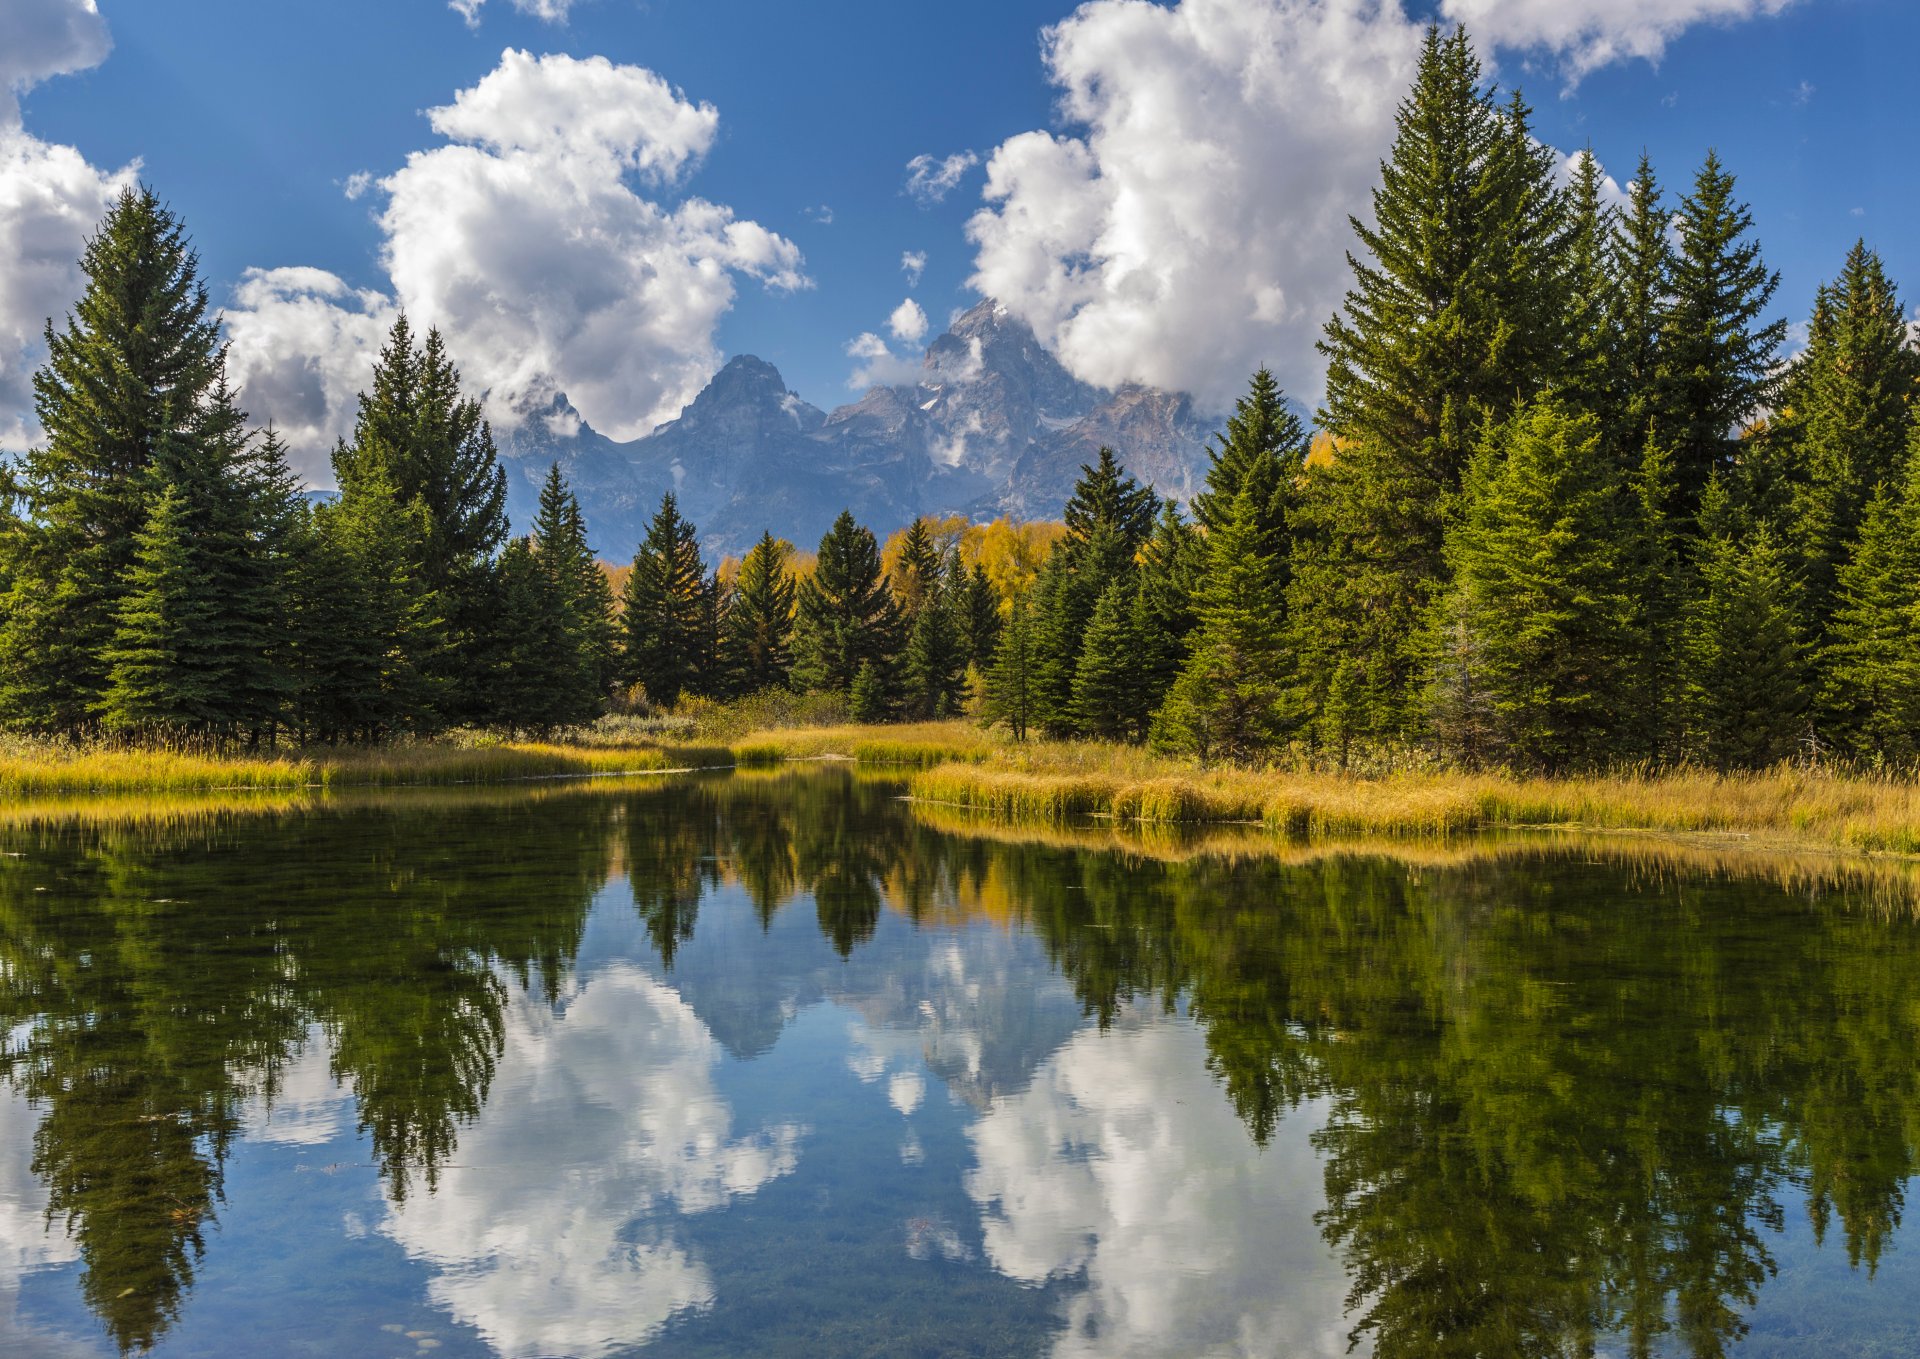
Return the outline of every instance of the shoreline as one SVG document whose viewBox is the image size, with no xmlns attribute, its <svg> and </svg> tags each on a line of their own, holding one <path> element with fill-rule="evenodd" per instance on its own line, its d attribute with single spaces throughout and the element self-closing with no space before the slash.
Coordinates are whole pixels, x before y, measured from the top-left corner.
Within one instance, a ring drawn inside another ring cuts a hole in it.
<svg viewBox="0 0 1920 1359">
<path fill-rule="evenodd" d="M 28 804 L 180 794 L 299 794 L 648 776 L 766 767 L 792 761 L 853 763 L 898 771 L 910 799 L 1019 825 L 1060 826 L 1080 818 L 1108 818 L 1118 825 L 1233 828 L 1287 838 L 1432 840 L 1492 832 L 1543 831 L 1669 838 L 1751 852 L 1807 851 L 1907 859 L 1920 858 L 1920 781 L 1789 768 L 1726 776 L 1699 769 L 1554 778 L 1488 773 L 1425 771 L 1364 775 L 1326 771 L 1214 769 L 1124 746 L 1088 742 L 1015 744 L 964 721 L 912 725 L 803 728 L 751 732 L 737 739 L 594 745 L 511 740 L 477 746 L 445 744 L 248 756 L 16 743 L 0 749 L 0 798 L 24 812 Z"/>
</svg>

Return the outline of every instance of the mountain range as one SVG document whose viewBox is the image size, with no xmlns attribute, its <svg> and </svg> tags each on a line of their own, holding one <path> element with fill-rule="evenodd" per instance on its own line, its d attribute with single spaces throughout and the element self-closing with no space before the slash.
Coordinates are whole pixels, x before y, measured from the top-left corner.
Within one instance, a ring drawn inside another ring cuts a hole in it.
<svg viewBox="0 0 1920 1359">
<path fill-rule="evenodd" d="M 516 532 L 531 524 L 541 481 L 557 460 L 581 503 L 596 553 L 610 561 L 630 558 L 665 490 L 675 491 L 681 511 L 696 525 L 709 560 L 741 553 L 765 529 L 810 550 L 844 507 L 883 538 L 918 515 L 1057 519 L 1082 465 L 1110 445 L 1133 475 L 1173 500 L 1188 501 L 1205 478 L 1208 440 L 1221 423 L 1196 411 L 1187 396 L 1134 385 L 1107 392 L 1076 380 L 1007 309 L 988 299 L 958 317 L 928 348 L 912 384 L 874 386 L 857 402 L 825 413 L 788 390 L 775 366 L 746 354 L 730 360 L 679 416 L 637 439 L 618 443 L 592 430 L 562 395 L 500 437 L 500 451 L 509 476 L 509 510 Z"/>
</svg>

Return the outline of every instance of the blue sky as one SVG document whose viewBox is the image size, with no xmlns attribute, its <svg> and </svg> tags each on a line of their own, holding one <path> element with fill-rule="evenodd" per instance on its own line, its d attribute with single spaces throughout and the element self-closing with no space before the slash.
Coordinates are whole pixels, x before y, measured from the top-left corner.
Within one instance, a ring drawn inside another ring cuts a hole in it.
<svg viewBox="0 0 1920 1359">
<path fill-rule="evenodd" d="M 913 327 L 889 336 L 887 317 L 911 295 L 938 330 L 986 275 L 1084 377 L 1107 383 L 1131 378 L 1227 391 L 1253 362 L 1269 362 L 1310 401 L 1318 370 L 1307 351 L 1345 244 L 1328 224 L 1353 208 L 1383 144 L 1378 103 L 1328 109 L 1401 59 L 1398 46 L 1324 95 L 1288 95 L 1359 45 L 1335 25 L 1294 40 L 1331 8 L 1348 24 L 1366 24 L 1373 0 L 1189 0 L 1157 17 L 1115 0 L 1087 7 L 1064 56 L 1043 51 L 1042 30 L 1074 13 L 1060 0 L 979 0 L 963 7 L 846 0 L 805 5 L 717 0 L 487 0 L 470 20 L 440 0 L 336 0 L 325 6 L 214 0 L 97 0 L 112 50 L 89 70 L 15 73 L 24 136 L 75 151 L 106 180 L 129 162 L 187 218 L 217 302 L 232 308 L 247 269 L 326 270 L 351 288 L 432 310 L 431 261 L 418 263 L 419 285 L 397 283 L 384 262 L 394 236 L 380 187 L 350 200 L 344 188 L 357 171 L 383 181 L 417 153 L 450 145 L 425 116 L 501 68 L 503 50 L 600 58 L 654 73 L 719 122 L 671 180 L 639 183 L 638 197 L 667 211 L 693 197 L 721 206 L 784 242 L 779 263 L 720 263 L 732 294 L 656 346 L 587 357 L 610 366 L 586 415 L 598 426 L 653 418 L 719 355 L 752 351 L 775 362 L 800 394 L 825 407 L 851 399 L 849 342 L 872 331 L 898 363 L 917 356 Z M 1470 19 L 1503 80 L 1519 79 L 1538 111 L 1541 138 L 1568 152 L 1588 144 L 1622 181 L 1644 145 L 1670 188 L 1681 186 L 1711 145 L 1740 176 L 1770 262 L 1784 274 L 1780 308 L 1797 320 L 1856 235 L 1864 234 L 1920 297 L 1909 61 L 1920 46 L 1920 5 L 1900 0 L 1576 0 L 1449 0 L 1448 13 Z M 1256 78 L 1282 91 L 1254 96 L 1218 152 L 1251 183 L 1238 200 L 1209 190 L 1181 213 L 1178 163 L 1125 178 L 1161 155 L 1154 122 L 1183 98 L 1195 105 L 1164 119 L 1169 134 L 1207 122 L 1209 100 L 1234 103 L 1235 55 L 1208 48 L 1250 15 L 1279 29 L 1280 56 Z M 1049 146 L 996 209 L 992 240 L 968 239 L 994 149 L 1038 131 L 1090 145 L 1094 180 L 1069 172 Z M 1047 224 L 1052 212 L 1130 240 L 1149 262 L 1194 248 L 1142 303 L 1139 269 L 1088 279 L 1085 246 Z M 1246 288 L 1235 243 L 1269 234 L 1298 243 L 1257 259 L 1275 301 L 1218 326 L 1207 315 Z M 925 202 L 905 191 L 910 160 L 977 155 L 942 202 Z M 514 246 L 532 287 L 555 249 L 551 222 Z M 87 9 L 89 0 L 0 0 L 21 12 Z M 561 339 L 544 362 L 556 371 L 582 364 L 584 349 Z M 510 363 L 496 354 L 474 360 L 501 388 Z M 925 278 L 910 288 L 902 253 L 925 253 Z M 646 394 L 623 402 L 616 389 L 626 372 Z M 573 391 L 573 373 L 552 371 L 548 386 Z M 1313 135 L 1298 129 L 1314 113 L 1330 115 Z M 560 22 L 522 11 L 560 5 Z M 1195 244 L 1216 219 L 1223 239 Z M 1079 108 L 1061 106 L 1082 80 Z"/>
</svg>

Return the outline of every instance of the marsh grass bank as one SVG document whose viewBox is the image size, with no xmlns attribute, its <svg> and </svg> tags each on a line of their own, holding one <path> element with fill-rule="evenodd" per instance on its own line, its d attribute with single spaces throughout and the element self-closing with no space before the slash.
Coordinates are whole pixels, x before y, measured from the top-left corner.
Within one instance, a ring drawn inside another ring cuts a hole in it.
<svg viewBox="0 0 1920 1359">
<path fill-rule="evenodd" d="M 1487 831 L 1538 828 L 1719 837 L 1731 844 L 1920 856 L 1920 781 L 1785 766 L 1756 774 L 1723 775 L 1695 770 L 1553 778 L 1423 770 L 1358 775 L 1316 770 L 1210 768 L 1137 748 L 1089 742 L 1016 744 L 966 721 L 880 726 L 798 726 L 733 734 L 739 724 L 727 717 L 718 724 L 688 723 L 615 745 L 606 734 L 544 742 L 474 738 L 389 747 L 250 756 L 37 742 L 0 745 L 0 797 L 10 801 L 237 791 L 268 792 L 499 783 L 700 769 L 769 767 L 788 761 L 841 759 L 899 775 L 916 803 L 962 809 L 1012 824 L 1061 825 L 1086 817 L 1164 826 L 1238 826 L 1295 837 L 1447 837 Z"/>
</svg>

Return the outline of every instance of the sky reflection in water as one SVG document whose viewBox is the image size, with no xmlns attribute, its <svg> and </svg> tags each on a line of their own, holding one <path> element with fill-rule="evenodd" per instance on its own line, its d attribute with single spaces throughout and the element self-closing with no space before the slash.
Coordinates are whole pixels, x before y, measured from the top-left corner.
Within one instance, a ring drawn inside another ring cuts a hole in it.
<svg viewBox="0 0 1920 1359">
<path fill-rule="evenodd" d="M 834 773 L 189 819 L 178 824 L 9 831 L 0 877 L 0 1353 L 670 1355 L 778 1354 L 1329 1355 L 1618 1354 L 1910 1354 L 1920 1349 L 1920 1280 L 1900 1217 L 1920 1140 L 1920 935 L 1910 918 L 1848 895 L 1538 852 L 1413 864 L 1359 854 L 1284 860 L 1138 853 L 974 836 L 924 825 L 884 785 Z"/>
</svg>

